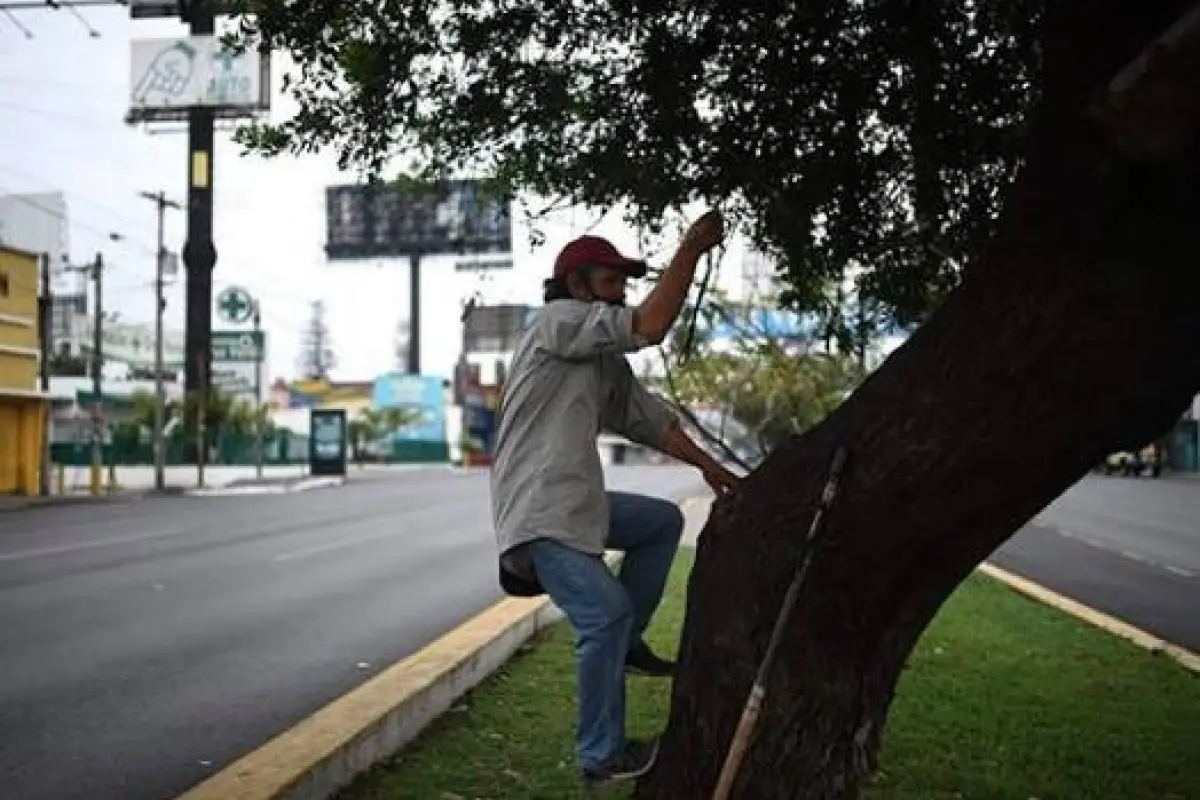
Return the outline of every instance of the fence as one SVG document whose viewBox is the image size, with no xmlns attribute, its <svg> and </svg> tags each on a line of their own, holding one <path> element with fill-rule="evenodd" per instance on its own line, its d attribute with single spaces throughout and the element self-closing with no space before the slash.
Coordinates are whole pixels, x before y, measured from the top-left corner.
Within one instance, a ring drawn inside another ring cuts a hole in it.
<svg viewBox="0 0 1200 800">
<path fill-rule="evenodd" d="M 366 459 L 375 463 L 442 463 L 450 460 L 447 442 L 409 441 L 394 441 L 389 452 Z M 309 438 L 283 430 L 264 440 L 263 463 L 268 466 L 304 464 L 309 460 Z M 242 466 L 256 464 L 254 436 L 220 435 L 211 448 L 206 463 L 216 466 Z M 147 466 L 153 464 L 153 451 L 150 442 L 115 436 L 102 447 L 103 464 L 117 466 Z M 89 441 L 52 442 L 51 457 L 55 464 L 65 466 L 86 466 L 92 462 L 91 446 Z M 166 466 L 190 465 L 196 462 L 190 452 L 192 443 L 184 436 L 168 437 L 165 458 Z"/>
</svg>

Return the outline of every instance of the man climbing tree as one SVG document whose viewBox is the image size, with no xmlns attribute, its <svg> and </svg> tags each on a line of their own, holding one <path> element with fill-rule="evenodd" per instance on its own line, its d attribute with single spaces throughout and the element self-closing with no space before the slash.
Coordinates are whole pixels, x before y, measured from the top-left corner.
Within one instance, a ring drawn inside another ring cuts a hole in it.
<svg viewBox="0 0 1200 800">
<path fill-rule="evenodd" d="M 381 4 L 360 0 L 260 1 L 248 34 L 292 55 L 305 69 L 290 85 L 303 113 L 279 126 L 250 129 L 242 140 L 263 154 L 321 145 L 338 148 L 343 161 L 381 170 L 400 154 L 435 172 L 488 171 L 507 187 L 599 206 L 628 202 L 635 222 L 659 222 L 679 198 L 722 199 L 755 242 L 780 260 L 792 309 L 831 312 L 828 289 L 851 267 L 863 270 L 857 292 L 899 323 L 921 322 L 913 336 L 822 425 L 779 446 L 734 496 L 716 504 L 697 553 L 669 723 L 657 767 L 639 786 L 640 798 L 709 797 L 796 560 L 812 504 L 835 446 L 849 448 L 850 465 L 770 677 L 770 698 L 733 796 L 819 800 L 857 797 L 871 771 L 901 667 L 931 616 L 974 566 L 1107 453 L 1151 441 L 1171 424 L 1200 386 L 1196 211 L 1200 197 L 1196 16 L 1151 59 L 1138 58 L 1190 9 L 1185 2 L 995 0 L 981 3 L 605 2 L 582 4 L 536 0 L 487 6 L 456 0 Z"/>
</svg>

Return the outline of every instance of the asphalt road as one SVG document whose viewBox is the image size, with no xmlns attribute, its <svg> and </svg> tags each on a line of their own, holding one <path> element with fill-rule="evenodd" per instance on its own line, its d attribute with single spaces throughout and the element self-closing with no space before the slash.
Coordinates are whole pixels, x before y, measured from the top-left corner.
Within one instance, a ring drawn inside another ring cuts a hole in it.
<svg viewBox="0 0 1200 800">
<path fill-rule="evenodd" d="M 1172 642 L 1200 653 L 1200 480 L 1185 478 L 1140 479 L 1088 476 L 1039 514 L 1035 520 L 989 558 L 989 562 Z"/>
<path fill-rule="evenodd" d="M 340 488 L 285 495 L 154 499 L 98 505 L 45 507 L 0 514 L 0 798 L 7 800 L 162 800 L 178 794 L 499 599 L 485 474 L 430 470 L 380 475 Z M 622 467 L 610 472 L 610 486 L 676 498 L 705 490 L 695 470 L 673 467 Z"/>
</svg>

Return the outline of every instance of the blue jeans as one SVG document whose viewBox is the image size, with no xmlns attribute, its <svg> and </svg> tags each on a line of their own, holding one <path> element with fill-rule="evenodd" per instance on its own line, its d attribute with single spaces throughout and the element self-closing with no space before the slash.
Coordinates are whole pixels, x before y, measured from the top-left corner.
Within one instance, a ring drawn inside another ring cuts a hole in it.
<svg viewBox="0 0 1200 800">
<path fill-rule="evenodd" d="M 575 631 L 578 693 L 577 751 L 581 768 L 596 767 L 619 752 L 625 744 L 625 658 L 630 647 L 639 641 L 661 599 L 683 528 L 683 516 L 678 506 L 668 501 L 631 493 L 609 492 L 610 523 L 606 546 L 625 553 L 618 576 L 614 576 L 601 556 L 584 553 L 551 539 L 538 539 L 527 545 L 539 580 L 553 602 L 562 610 Z"/>
</svg>

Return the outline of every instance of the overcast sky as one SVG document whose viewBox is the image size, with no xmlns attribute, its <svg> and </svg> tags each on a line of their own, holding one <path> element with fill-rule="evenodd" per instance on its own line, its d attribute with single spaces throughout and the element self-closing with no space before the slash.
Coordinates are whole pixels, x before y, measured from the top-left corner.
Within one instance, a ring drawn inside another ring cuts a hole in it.
<svg viewBox="0 0 1200 800">
<path fill-rule="evenodd" d="M 127 10 L 116 6 L 79 10 L 96 37 L 67 10 L 18 11 L 15 18 L 34 34 L 28 39 L 9 18 L 0 13 L 0 193 L 63 191 L 70 216 L 70 253 L 76 261 L 90 260 L 99 248 L 112 268 L 106 275 L 105 305 L 132 319 L 152 320 L 156 212 L 138 192 L 164 190 L 177 201 L 186 198 L 186 133 L 155 133 L 123 123 L 129 97 L 130 39 L 184 35 L 187 28 L 175 21 L 129 19 Z M 324 186 L 354 178 L 338 174 L 332 153 L 299 159 L 288 156 L 273 160 L 240 157 L 226 134 L 219 133 L 215 157 L 216 292 L 228 285 L 242 285 L 262 300 L 272 378 L 293 375 L 310 301 L 324 299 L 339 361 L 335 378 L 368 379 L 394 366 L 393 337 L 398 320 L 407 313 L 408 276 L 405 261 L 329 264 L 324 257 Z M 463 296 L 481 288 L 487 301 L 539 302 L 540 284 L 560 246 L 596 221 L 585 209 L 560 213 L 544 226 L 547 243 L 534 251 L 517 213 L 514 271 L 486 284 L 454 273 L 448 260 L 426 261 L 423 366 L 432 373 L 446 369 L 457 349 L 456 317 Z M 612 214 L 594 229 L 628 252 L 637 250 L 637 234 Z M 166 246 L 179 251 L 185 232 L 183 212 L 168 212 Z M 182 328 L 183 308 L 181 285 L 170 292 L 167 325 Z M 733 247 L 720 273 L 725 286 L 737 283 L 741 250 Z M 292 107 L 276 93 L 273 117 L 288 116 Z M 277 55 L 274 65 L 276 83 L 285 64 Z M 110 231 L 124 235 L 124 242 L 108 241 Z"/>
</svg>

